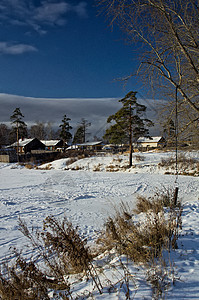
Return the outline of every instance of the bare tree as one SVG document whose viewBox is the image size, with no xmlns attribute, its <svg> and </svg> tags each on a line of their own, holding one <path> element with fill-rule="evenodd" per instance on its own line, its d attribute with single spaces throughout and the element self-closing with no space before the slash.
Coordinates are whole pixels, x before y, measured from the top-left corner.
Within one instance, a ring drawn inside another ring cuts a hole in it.
<svg viewBox="0 0 199 300">
<path fill-rule="evenodd" d="M 8 145 L 10 141 L 10 133 L 11 131 L 6 124 L 1 123 L 0 126 L 0 149 L 3 146 Z M 14 142 L 17 140 L 12 141 Z"/>
<path fill-rule="evenodd" d="M 170 113 L 174 113 L 174 108 L 176 97 L 179 110 L 181 115 L 189 114 L 189 118 L 183 124 L 182 131 L 191 126 L 198 126 L 199 108 L 198 102 L 199 96 L 199 2 L 194 0 L 97 0 L 98 3 L 111 19 L 111 24 L 115 23 L 119 25 L 122 30 L 127 33 L 128 39 L 131 43 L 136 43 L 139 48 L 139 53 L 141 53 L 139 67 L 135 74 L 130 74 L 125 80 L 134 75 L 141 75 L 145 83 L 150 84 L 154 91 L 157 90 L 159 94 L 163 91 L 167 98 L 172 99 Z M 143 45 L 142 49 L 140 45 Z"/>
<path fill-rule="evenodd" d="M 37 121 L 36 124 L 32 125 L 30 129 L 30 133 L 31 137 L 36 138 L 38 138 L 40 140 L 45 140 L 46 138 L 46 132 L 45 123 L 43 122 Z"/>
<path fill-rule="evenodd" d="M 88 134 L 87 128 L 91 126 L 91 123 L 86 120 L 87 119 L 82 118 L 80 123 L 74 135 L 73 144 L 81 143 L 85 143 L 86 141 L 86 136 L 90 134 L 89 132 Z"/>
</svg>

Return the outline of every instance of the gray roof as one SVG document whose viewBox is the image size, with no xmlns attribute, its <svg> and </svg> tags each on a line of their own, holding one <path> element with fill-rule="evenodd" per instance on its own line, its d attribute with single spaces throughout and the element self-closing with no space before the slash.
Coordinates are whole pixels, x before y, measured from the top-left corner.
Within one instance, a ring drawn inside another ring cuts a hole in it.
<svg viewBox="0 0 199 300">
<path fill-rule="evenodd" d="M 158 143 L 162 137 L 163 136 L 157 136 L 155 137 L 148 138 L 144 137 L 140 137 L 137 141 L 139 143 Z"/>
<path fill-rule="evenodd" d="M 16 142 L 11 145 L 12 147 L 20 145 L 18 146 L 23 147 L 25 146 L 35 139 L 36 138 L 31 138 L 33 139 L 22 139 L 24 140 L 19 139 L 19 142 Z"/>
<path fill-rule="evenodd" d="M 77 146 L 93 146 L 98 145 L 102 143 L 102 141 L 95 141 L 93 142 L 86 142 L 81 144 L 77 144 Z"/>
<path fill-rule="evenodd" d="M 42 143 L 46 146 L 55 146 L 61 141 L 59 140 L 41 140 Z"/>
</svg>

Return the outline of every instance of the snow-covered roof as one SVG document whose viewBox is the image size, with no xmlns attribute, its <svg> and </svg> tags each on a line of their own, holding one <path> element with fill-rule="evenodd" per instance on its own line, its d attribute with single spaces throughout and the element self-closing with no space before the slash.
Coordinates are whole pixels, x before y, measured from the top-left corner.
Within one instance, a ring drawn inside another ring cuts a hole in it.
<svg viewBox="0 0 199 300">
<path fill-rule="evenodd" d="M 139 143 L 158 143 L 162 137 L 163 136 L 157 136 L 155 137 L 148 138 L 144 137 L 140 137 L 137 141 Z"/>
<path fill-rule="evenodd" d="M 34 140 L 34 138 L 30 138 L 32 139 L 22 139 L 24 140 L 20 139 L 19 138 L 19 143 L 17 142 L 14 143 L 10 146 L 18 146 L 19 144 L 20 147 L 24 147 L 25 146 Z"/>
<path fill-rule="evenodd" d="M 69 146 L 66 150 L 77 149 L 78 149 L 78 145 L 73 145 Z"/>
<path fill-rule="evenodd" d="M 95 141 L 93 142 L 87 142 L 80 144 L 76 144 L 79 146 L 93 146 L 98 145 L 102 143 L 102 141 Z"/>
<path fill-rule="evenodd" d="M 102 141 L 97 141 L 93 142 L 87 142 L 85 143 L 72 145 L 67 148 L 67 150 L 76 149 L 78 149 L 78 147 L 85 146 L 94 146 L 98 145 L 102 143 Z"/>
<path fill-rule="evenodd" d="M 42 143 L 46 146 L 55 146 L 61 141 L 59 140 L 41 140 Z"/>
</svg>

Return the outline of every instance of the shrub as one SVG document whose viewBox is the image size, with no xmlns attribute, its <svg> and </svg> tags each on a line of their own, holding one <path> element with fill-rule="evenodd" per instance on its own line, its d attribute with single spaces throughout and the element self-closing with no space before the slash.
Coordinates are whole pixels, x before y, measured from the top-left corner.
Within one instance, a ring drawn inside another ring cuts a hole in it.
<svg viewBox="0 0 199 300">
<path fill-rule="evenodd" d="M 113 165 L 110 165 L 106 166 L 106 172 L 115 172 L 119 171 L 119 170 L 118 166 Z"/>
<path fill-rule="evenodd" d="M 100 170 L 100 168 L 102 164 L 99 163 L 99 164 L 93 167 L 93 171 L 95 172 L 99 172 Z"/>
<path fill-rule="evenodd" d="M 188 157 L 182 153 L 181 152 L 178 156 L 177 161 L 179 172 L 183 172 L 187 175 L 188 174 L 187 170 L 196 169 L 198 172 L 199 168 L 199 164 L 198 160 L 194 158 Z M 160 167 L 166 167 L 168 170 L 168 168 L 175 169 L 176 165 L 176 158 L 174 157 L 170 157 L 165 159 L 162 158 L 160 163 L 157 165 Z"/>
<path fill-rule="evenodd" d="M 37 255 L 47 267 L 46 271 L 41 271 L 35 260 L 30 259 L 28 263 L 15 249 L 14 252 L 16 258 L 13 266 L 4 265 L 4 269 L 0 274 L 0 298 L 5 300 L 10 299 L 30 300 L 37 299 L 49 299 L 48 294 L 49 290 L 62 291 L 63 289 L 63 293 L 60 292 L 59 299 L 71 299 L 70 284 L 68 279 L 70 274 L 82 274 L 82 276 L 86 275 L 88 279 L 90 276 L 101 294 L 102 287 L 95 268 L 92 263 L 93 257 L 85 239 L 78 234 L 78 227 L 74 228 L 70 222 L 65 217 L 62 222 L 51 216 L 45 219 L 43 229 L 41 232 L 37 231 L 33 233 L 30 232 L 25 222 L 19 219 L 19 226 L 21 231 L 30 241 Z"/>
<path fill-rule="evenodd" d="M 38 269 L 34 261 L 27 262 L 22 258 L 20 254 L 15 251 L 16 259 L 15 263 L 10 267 L 6 264 L 4 264 L 3 268 L 0 273 L 0 291 L 1 299 L 9 300 L 12 299 L 28 300 L 41 299 L 49 299 L 48 294 L 48 288 L 50 287 L 52 288 L 56 280 L 51 279 Z"/>
<path fill-rule="evenodd" d="M 175 207 L 173 202 L 173 198 L 169 199 L 163 194 L 162 198 L 158 199 L 147 199 L 143 197 L 138 197 L 137 207 L 135 211 L 138 213 L 145 212 L 137 216 L 133 216 L 131 211 L 127 211 L 125 206 L 116 212 L 116 216 L 108 219 L 105 225 L 105 229 L 98 242 L 103 242 L 107 249 L 114 248 L 122 254 L 126 254 L 135 262 L 139 262 L 146 263 L 153 258 L 158 256 L 165 249 L 175 248 L 179 230 L 181 226 L 181 218 L 182 208 L 179 202 Z M 165 203 L 170 205 L 167 209 L 164 209 Z"/>
<path fill-rule="evenodd" d="M 134 212 L 138 214 L 142 212 L 146 212 L 150 210 L 151 210 L 156 213 L 157 213 L 163 210 L 164 207 L 170 207 L 174 205 L 174 195 L 175 191 L 173 191 L 170 189 L 165 189 L 165 188 L 161 191 L 158 190 L 153 197 L 146 197 L 138 195 L 136 205 L 136 209 L 135 207 Z"/>
<path fill-rule="evenodd" d="M 34 167 L 35 166 L 29 163 L 27 163 L 23 166 L 25 166 L 25 168 L 29 169 L 33 169 Z"/>
</svg>

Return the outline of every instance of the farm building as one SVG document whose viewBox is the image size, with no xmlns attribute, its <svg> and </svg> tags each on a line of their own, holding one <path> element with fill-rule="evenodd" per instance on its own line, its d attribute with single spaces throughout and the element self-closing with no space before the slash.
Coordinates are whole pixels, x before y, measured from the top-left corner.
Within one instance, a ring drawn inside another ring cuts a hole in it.
<svg viewBox="0 0 199 300">
<path fill-rule="evenodd" d="M 18 153 L 21 154 L 27 153 L 31 153 L 32 150 L 45 150 L 45 146 L 41 141 L 36 138 L 31 138 L 33 139 L 20 139 L 19 142 L 16 142 L 9 146 L 8 148 L 13 148 L 17 150 L 18 147 Z"/>
<path fill-rule="evenodd" d="M 89 150 L 96 150 L 94 151 L 101 150 L 102 148 L 102 141 L 97 141 L 93 142 L 87 142 L 80 144 L 76 144 L 71 146 L 67 148 L 67 150 L 74 149 Z"/>
<path fill-rule="evenodd" d="M 149 150 L 147 149 L 161 148 L 165 147 L 166 143 L 165 138 L 160 136 L 156 136 L 156 137 L 147 138 L 143 137 L 140 137 L 137 141 L 137 145 L 138 149 L 144 149 Z"/>
<path fill-rule="evenodd" d="M 41 141 L 45 146 L 45 150 L 55 151 L 59 148 L 65 147 L 64 146 L 64 141 L 62 140 L 41 140 Z"/>
<path fill-rule="evenodd" d="M 17 162 L 17 154 L 15 149 L 8 149 L 4 148 L 6 149 L 0 149 L 0 162 L 8 163 Z"/>
</svg>

